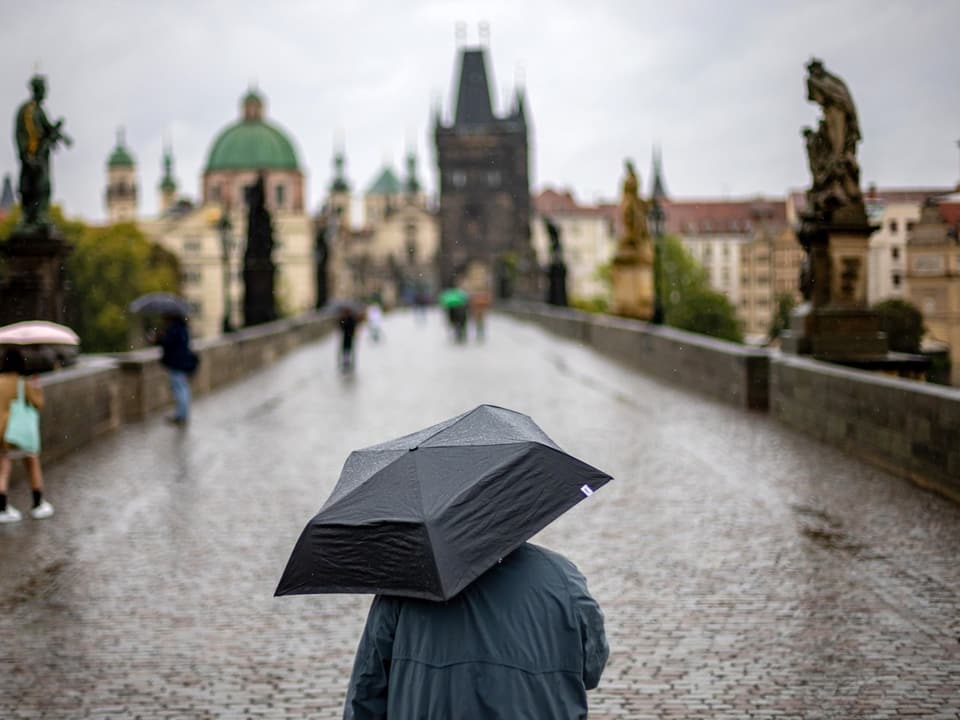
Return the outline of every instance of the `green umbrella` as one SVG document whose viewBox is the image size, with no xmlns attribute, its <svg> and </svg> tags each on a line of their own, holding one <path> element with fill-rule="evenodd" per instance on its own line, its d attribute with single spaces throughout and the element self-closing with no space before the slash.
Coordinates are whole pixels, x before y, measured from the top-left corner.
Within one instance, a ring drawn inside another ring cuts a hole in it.
<svg viewBox="0 0 960 720">
<path fill-rule="evenodd" d="M 463 306 L 467 304 L 469 297 L 467 293 L 463 290 L 458 288 L 450 288 L 445 290 L 439 295 L 438 300 L 439 304 L 446 308 Z"/>
</svg>

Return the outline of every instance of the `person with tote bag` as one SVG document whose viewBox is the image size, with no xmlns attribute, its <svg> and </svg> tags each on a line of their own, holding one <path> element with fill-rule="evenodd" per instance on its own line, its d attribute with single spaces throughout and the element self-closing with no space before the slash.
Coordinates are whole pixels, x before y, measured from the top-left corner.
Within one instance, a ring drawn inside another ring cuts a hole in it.
<svg viewBox="0 0 960 720">
<path fill-rule="evenodd" d="M 48 518 L 54 514 L 54 508 L 43 496 L 43 480 L 40 462 L 39 413 L 43 406 L 43 393 L 39 384 L 33 379 L 25 378 L 25 363 L 23 354 L 18 349 L 9 349 L 4 353 L 0 371 L 0 449 L 0 523 L 18 522 L 22 517 L 21 513 L 9 503 L 7 497 L 8 485 L 14 459 L 22 458 L 32 488 L 32 503 L 31 516 L 36 519 Z"/>
</svg>

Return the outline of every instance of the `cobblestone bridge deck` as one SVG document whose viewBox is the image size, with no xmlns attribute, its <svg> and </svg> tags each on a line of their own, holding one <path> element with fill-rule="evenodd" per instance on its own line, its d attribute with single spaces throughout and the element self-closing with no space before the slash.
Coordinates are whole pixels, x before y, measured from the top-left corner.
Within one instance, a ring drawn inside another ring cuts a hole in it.
<svg viewBox="0 0 960 720">
<path fill-rule="evenodd" d="M 536 539 L 577 561 L 606 613 L 611 654 L 600 688 L 591 694 L 591 718 L 960 718 L 960 507 L 783 429 L 762 415 L 740 411 L 632 373 L 584 349 L 507 318 L 493 317 L 485 344 L 452 345 L 437 314 L 420 326 L 410 314 L 391 315 L 381 344 L 360 340 L 358 373 L 348 379 L 336 373 L 333 337 L 298 351 L 256 376 L 196 401 L 191 427 L 183 432 L 156 419 L 124 429 L 48 469 L 48 493 L 59 511 L 53 519 L 0 527 L 0 718 L 337 718 L 369 596 L 271 597 L 299 529 L 326 498 L 349 451 L 421 427 L 488 401 L 528 413 L 564 448 L 616 476 L 616 480 L 552 525 Z M 12 502 L 22 508 L 28 503 L 23 480 L 12 487 Z"/>
</svg>

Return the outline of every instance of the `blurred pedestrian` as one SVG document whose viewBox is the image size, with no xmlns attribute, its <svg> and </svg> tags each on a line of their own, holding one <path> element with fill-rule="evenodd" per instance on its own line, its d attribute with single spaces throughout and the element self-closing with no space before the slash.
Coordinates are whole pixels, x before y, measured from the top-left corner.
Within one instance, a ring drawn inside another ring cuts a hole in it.
<svg viewBox="0 0 960 720">
<path fill-rule="evenodd" d="M 340 363 L 340 367 L 343 372 L 351 372 L 355 366 L 355 352 L 354 343 L 356 330 L 360 320 L 359 314 L 355 311 L 349 308 L 344 308 L 340 311 L 339 318 L 339 325 L 341 333 L 341 341 L 339 359 Z"/>
<path fill-rule="evenodd" d="M 189 420 L 191 398 L 190 377 L 198 367 L 199 359 L 190 346 L 190 336 L 186 318 L 182 316 L 170 315 L 165 317 L 165 328 L 152 340 L 162 348 L 161 362 L 168 371 L 170 387 L 175 406 L 173 414 L 167 417 L 168 422 L 182 426 Z"/>
<path fill-rule="evenodd" d="M 527 542 L 447 602 L 378 595 L 372 603 L 355 661 L 343 716 L 345 720 L 447 720 L 454 718 L 493 720 L 531 719 L 569 720 L 587 718 L 586 691 L 597 687 L 609 653 L 601 610 L 588 591 L 586 581 L 574 564 L 562 556 Z"/>
<path fill-rule="evenodd" d="M 380 304 L 376 300 L 367 306 L 365 314 L 368 331 L 373 342 L 379 342 L 382 331 L 382 325 L 383 313 Z"/>
<path fill-rule="evenodd" d="M 483 341 L 485 337 L 485 317 L 491 301 L 489 292 L 485 290 L 479 290 L 470 294 L 470 311 L 474 324 L 476 337 L 478 341 Z"/>
<path fill-rule="evenodd" d="M 32 507 L 29 514 L 36 519 L 48 518 L 54 514 L 54 508 L 43 496 L 43 478 L 39 455 L 39 426 L 38 421 L 35 429 L 36 447 L 21 447 L 6 440 L 11 420 L 11 403 L 21 398 L 38 411 L 42 410 L 44 403 L 42 388 L 35 377 L 25 377 L 26 363 L 23 355 L 18 349 L 9 349 L 4 353 L 0 369 L 0 426 L 3 432 L 0 436 L 0 523 L 10 523 L 19 521 L 23 515 L 8 502 L 8 488 L 13 459 L 21 459 L 27 472 L 32 492 Z"/>
</svg>

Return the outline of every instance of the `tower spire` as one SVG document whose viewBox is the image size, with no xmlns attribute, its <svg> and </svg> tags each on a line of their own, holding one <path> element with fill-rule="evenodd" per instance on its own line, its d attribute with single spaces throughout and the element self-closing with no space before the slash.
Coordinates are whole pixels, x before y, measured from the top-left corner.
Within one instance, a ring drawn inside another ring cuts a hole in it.
<svg viewBox="0 0 960 720">
<path fill-rule="evenodd" d="M 655 145 L 653 149 L 652 160 L 652 169 L 651 173 L 652 179 L 651 196 L 658 200 L 666 198 L 667 194 L 662 175 L 662 166 L 661 151 L 659 146 Z"/>
</svg>

